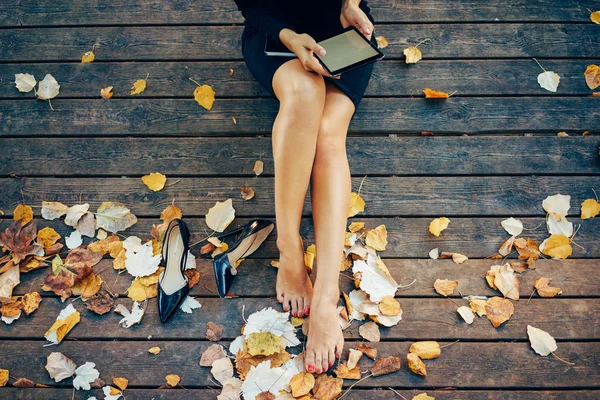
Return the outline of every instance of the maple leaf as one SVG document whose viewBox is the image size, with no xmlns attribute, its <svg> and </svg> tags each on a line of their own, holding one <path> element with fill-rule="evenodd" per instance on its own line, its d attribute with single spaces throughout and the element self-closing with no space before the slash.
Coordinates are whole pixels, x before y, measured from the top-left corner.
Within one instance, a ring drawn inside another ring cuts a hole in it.
<svg viewBox="0 0 600 400">
<path fill-rule="evenodd" d="M 42 81 L 39 82 L 38 89 L 36 93 L 39 100 L 49 100 L 55 97 L 59 94 L 59 90 L 60 86 L 56 80 L 51 74 L 47 74 Z"/>
<path fill-rule="evenodd" d="M 452 294 L 458 285 L 458 281 L 453 281 L 445 279 L 443 280 L 437 279 L 434 283 L 434 288 L 437 293 L 444 296 L 448 296 Z"/>
<path fill-rule="evenodd" d="M 33 75 L 28 73 L 22 74 L 24 73 L 15 74 L 15 84 L 17 88 L 20 92 L 30 92 L 36 86 L 37 82 Z"/>
<path fill-rule="evenodd" d="M 235 218 L 235 211 L 232 205 L 232 199 L 228 199 L 223 202 L 216 202 L 214 206 L 210 208 L 208 212 L 205 216 L 206 223 L 209 227 L 215 231 L 219 232 L 223 232 L 227 227 Z"/>
<path fill-rule="evenodd" d="M 400 370 L 401 366 L 401 362 L 400 357 L 392 356 L 387 357 L 378 359 L 375 363 L 371 368 L 371 373 L 372 371 L 373 376 L 378 376 L 388 374 Z"/>
<path fill-rule="evenodd" d="M 144 184 L 151 190 L 156 192 L 161 190 L 164 188 L 166 181 L 166 176 L 158 172 L 154 172 L 156 173 L 151 173 L 142 177 L 141 179 Z"/>
<path fill-rule="evenodd" d="M 416 374 L 423 376 L 427 376 L 426 366 L 418 355 L 414 353 L 408 353 L 407 356 L 407 363 L 410 370 Z"/>
<path fill-rule="evenodd" d="M 34 220 L 23 227 L 20 221 L 15 221 L 8 226 L 4 232 L 0 232 L 0 245 L 10 252 L 12 262 L 18 264 L 28 256 L 31 255 L 43 256 L 43 247 L 37 243 L 32 243 L 37 235 L 36 221 Z"/>
<path fill-rule="evenodd" d="M 204 85 L 197 86 L 194 92 L 194 98 L 196 102 L 207 110 L 211 110 L 215 101 L 215 92 L 210 85 Z"/>
<path fill-rule="evenodd" d="M 144 316 L 145 310 L 141 308 L 139 302 L 134 301 L 131 312 L 122 304 L 117 305 L 114 310 L 117 313 L 123 316 L 123 317 L 119 322 L 120 325 L 125 328 L 129 328 L 134 325 L 138 324 Z"/>
<path fill-rule="evenodd" d="M 78 367 L 75 371 L 76 376 L 73 380 L 73 386 L 78 390 L 82 389 L 85 390 L 90 390 L 91 388 L 90 384 L 99 378 L 99 371 L 95 369 L 95 363 L 91 362 L 86 362 L 86 363 Z"/>
<path fill-rule="evenodd" d="M 584 73 L 585 79 L 587 84 L 589 88 L 593 90 L 599 87 L 600 85 L 600 69 L 599 65 L 591 64 L 586 69 Z"/>
<path fill-rule="evenodd" d="M 212 344 L 202 353 L 200 362 L 199 363 L 200 366 L 212 366 L 213 362 L 219 359 L 227 357 L 227 355 L 222 345 L 218 344 Z"/>
<path fill-rule="evenodd" d="M 79 247 L 70 251 L 64 261 L 57 254 L 52 262 L 52 272 L 47 275 L 42 288 L 47 291 L 51 291 L 60 296 L 63 301 L 71 295 L 72 287 L 92 273 L 92 267 L 98 263 L 102 258 L 102 254 Z"/>
<path fill-rule="evenodd" d="M 431 221 L 429 225 L 429 232 L 438 237 L 442 231 L 448 227 L 450 221 L 448 218 L 444 217 L 440 217 Z"/>
<path fill-rule="evenodd" d="M 97 228 L 102 228 L 109 232 L 114 233 L 127 229 L 137 222 L 137 217 L 131 213 L 129 209 L 119 202 L 103 202 L 98 208 L 96 212 Z"/>
<path fill-rule="evenodd" d="M 198 309 L 202 307 L 201 303 L 197 301 L 197 299 L 190 296 L 187 296 L 184 300 L 180 306 L 180 308 L 183 312 L 188 313 L 192 313 L 193 308 L 194 309 Z"/>
<path fill-rule="evenodd" d="M 408 351 L 417 355 L 422 359 L 434 359 L 438 357 L 441 353 L 441 349 L 439 343 L 435 341 L 421 341 L 412 343 Z"/>
<path fill-rule="evenodd" d="M 76 364 L 69 358 L 65 356 L 59 352 L 52 352 L 47 358 L 47 362 L 45 367 L 49 374 L 51 378 L 55 380 L 55 382 L 59 382 L 74 375 L 76 368 Z"/>
<path fill-rule="evenodd" d="M 555 339 L 551 335 L 544 331 L 538 328 L 536 328 L 530 325 L 527 325 L 527 331 L 531 346 L 537 354 L 544 356 L 548 355 L 557 349 L 557 345 Z"/>
<path fill-rule="evenodd" d="M 358 214 L 359 213 L 364 211 L 365 203 L 365 202 L 359 193 L 351 192 L 350 197 L 350 204 L 348 213 L 347 217 L 352 217 Z"/>
</svg>

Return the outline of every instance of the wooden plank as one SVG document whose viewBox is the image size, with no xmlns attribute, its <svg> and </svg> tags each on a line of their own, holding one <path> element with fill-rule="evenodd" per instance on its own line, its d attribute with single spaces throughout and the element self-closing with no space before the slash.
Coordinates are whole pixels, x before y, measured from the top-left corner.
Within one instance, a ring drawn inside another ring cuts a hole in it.
<svg viewBox="0 0 600 400">
<path fill-rule="evenodd" d="M 124 24 L 128 25 L 145 24 L 190 24 L 243 23 L 243 17 L 233 2 L 225 0 L 217 0 L 209 2 L 180 2 L 176 3 L 144 0 L 134 0 L 120 1 L 117 5 L 110 2 L 99 4 L 92 0 L 71 2 L 12 0 L 4 0 L 3 7 L 0 11 L 0 26 L 78 25 Z M 425 4 L 416 0 L 395 1 L 391 0 L 369 1 L 371 13 L 377 23 L 390 22 L 400 22 L 463 21 L 467 22 L 482 21 L 516 21 L 547 22 L 552 21 L 589 22 L 589 13 L 586 8 L 595 9 L 597 4 L 592 0 L 549 2 L 542 0 L 512 0 L 503 2 L 501 7 L 494 0 L 430 0 Z"/>
<path fill-rule="evenodd" d="M 366 221 L 366 228 L 373 228 L 381 224 L 387 225 L 388 243 L 385 251 L 379 254 L 385 258 L 428 258 L 428 252 L 436 247 L 443 251 L 463 253 L 470 258 L 484 258 L 497 254 L 497 250 L 509 236 L 499 223 L 505 218 L 487 217 L 469 218 L 453 217 L 448 227 L 439 238 L 428 233 L 428 226 L 432 218 L 371 218 L 353 217 L 347 221 Z M 572 258 L 600 258 L 600 218 L 584 220 L 574 240 L 579 246 L 573 245 Z M 545 228 L 545 218 L 526 218 L 520 218 L 526 228 L 539 227 L 534 231 L 521 236 L 534 239 L 539 244 L 549 236 Z M 121 234 L 126 236 L 135 235 L 145 239 L 150 239 L 151 225 L 160 223 L 159 219 L 140 218 L 136 224 Z M 191 232 L 191 243 L 204 239 L 213 231 L 206 226 L 204 219 L 184 217 Z M 254 258 L 277 258 L 279 253 L 276 247 L 276 228 L 253 255 Z M 300 232 L 306 246 L 314 242 L 313 224 L 311 218 L 302 218 Z M 62 236 L 70 233 L 72 229 L 59 220 L 50 221 L 38 220 L 38 229 L 50 225 Z M 228 230 L 248 223 L 249 218 L 236 218 Z M 88 243 L 89 238 L 84 237 L 84 243 Z M 573 218 L 569 220 L 579 222 Z"/>
<path fill-rule="evenodd" d="M 436 216 L 440 214 L 451 216 L 480 216 L 495 215 L 545 216 L 546 212 L 542 207 L 542 200 L 552 193 L 568 193 L 574 206 L 571 215 L 580 215 L 580 203 L 594 195 L 590 188 L 600 187 L 600 176 L 565 177 L 551 176 L 499 176 L 491 177 L 373 177 L 362 181 L 361 197 L 368 203 L 362 216 Z M 151 192 L 142 182 L 140 178 L 48 178 L 0 179 L 0 187 L 4 188 L 0 201 L 0 209 L 11 211 L 24 201 L 28 204 L 41 205 L 42 201 L 58 201 L 67 204 L 86 202 L 95 208 L 108 199 L 131 205 L 132 212 L 138 216 L 156 216 L 175 200 L 187 217 L 203 217 L 216 202 L 232 197 L 237 216 L 275 215 L 274 178 L 268 177 L 229 178 L 213 177 L 207 178 L 178 178 L 177 183 L 166 187 L 159 192 Z M 254 199 L 245 202 L 240 196 L 240 186 L 252 186 L 255 191 Z M 312 212 L 310 190 L 305 199 L 303 215 L 310 216 Z M 352 187 L 357 191 L 363 177 L 352 177 Z M 206 194 L 198 196 L 198 187 L 208 190 Z M 432 208 L 431 199 L 435 199 L 436 204 Z M 177 181 L 174 176 L 171 182 Z"/>
<path fill-rule="evenodd" d="M 594 390 L 529 390 L 525 391 L 513 390 L 463 390 L 445 389 L 433 390 L 428 388 L 420 390 L 395 390 L 399 393 L 409 399 L 421 393 L 426 393 L 438 400 L 501 400 L 505 399 L 518 400 L 542 399 L 549 400 L 596 400 L 600 394 Z M 8 398 L 18 400 L 52 400 L 61 399 L 86 400 L 91 396 L 96 396 L 99 400 L 103 395 L 101 390 L 93 389 L 89 391 L 76 391 L 58 388 L 30 389 L 0 388 L 0 394 Z M 175 400 L 212 400 L 220 393 L 220 389 L 213 388 L 209 389 L 189 389 L 184 390 L 172 389 L 127 389 L 127 399 L 134 400 L 148 399 Z M 354 388 L 343 397 L 348 400 L 389 400 L 394 393 L 387 388 L 369 389 L 358 389 Z"/>
<path fill-rule="evenodd" d="M 470 259 L 464 262 L 460 268 L 450 260 L 412 259 L 388 259 L 384 261 L 394 278 L 401 284 L 406 285 L 415 280 L 413 284 L 398 291 L 397 298 L 410 297 L 440 297 L 433 291 L 433 282 L 437 279 L 451 279 L 460 282 L 452 297 L 461 298 L 459 294 L 493 296 L 499 293 L 490 288 L 483 277 L 493 264 L 501 264 L 501 260 L 482 260 Z M 568 297 L 583 297 L 598 296 L 598 284 L 593 280 L 588 278 L 597 272 L 598 259 L 562 260 L 541 260 L 536 261 L 536 268 L 519 275 L 520 284 L 520 297 L 525 298 L 531 297 L 534 281 L 541 277 L 553 278 L 550 285 L 560 287 L 564 293 L 557 298 Z M 275 286 L 277 269 L 270 266 L 269 260 L 248 258 L 244 260 L 232 285 L 231 292 L 240 297 L 275 296 Z M 94 269 L 115 296 L 125 296 L 133 278 L 127 274 L 118 274 L 112 267 L 112 260 L 104 259 Z M 208 297 L 218 295 L 215 284 L 212 258 L 196 258 L 197 267 L 202 281 L 192 289 L 191 294 L 195 296 Z M 14 295 L 22 295 L 33 290 L 38 290 L 43 297 L 55 295 L 51 292 L 40 291 L 40 287 L 50 269 L 41 269 L 21 275 L 21 283 L 15 288 Z M 347 293 L 355 288 L 350 271 L 346 271 L 340 279 L 340 290 Z M 537 298 L 538 294 L 534 293 L 532 297 Z M 197 255 L 197 248 L 192 251 Z M 315 272 L 311 277 L 315 280 Z"/>
<path fill-rule="evenodd" d="M 600 309 L 600 299 L 537 299 L 514 301 L 514 316 L 497 329 L 483 316 L 470 325 L 466 324 L 456 311 L 458 305 L 469 305 L 467 300 L 451 300 L 439 298 L 406 298 L 399 301 L 403 311 L 402 321 L 394 327 L 380 327 L 381 338 L 388 341 L 409 340 L 425 337 L 438 340 L 527 340 L 526 325 L 531 325 L 547 331 L 557 340 L 585 340 L 598 339 L 597 322 L 593 317 Z M 223 328 L 223 340 L 234 340 L 239 334 L 243 323 L 242 310 L 245 306 L 245 316 L 268 307 L 282 311 L 282 306 L 273 298 L 196 298 L 203 306 L 189 315 L 180 311 L 166 324 L 160 324 L 156 298 L 148 301 L 142 322 L 133 329 L 125 329 L 118 326 L 121 316 L 113 312 L 108 315 L 99 316 L 88 310 L 78 300 L 72 304 L 81 312 L 81 320 L 69 334 L 71 340 L 122 340 L 151 338 L 155 340 L 194 339 L 205 339 L 206 324 L 212 321 Z M 55 321 L 59 313 L 68 305 L 57 298 L 45 298 L 36 312 L 29 317 L 23 316 L 15 322 L 0 329 L 0 339 L 43 339 L 44 334 Z M 344 332 L 345 339 L 360 339 L 358 331 L 363 322 L 355 321 Z M 131 309 L 133 301 L 129 299 L 120 299 L 115 302 Z"/>
<path fill-rule="evenodd" d="M 220 138 L 139 138 L 129 137 L 107 138 L 1 138 L 2 156 L 7 162 L 0 163 L 0 176 L 15 174 L 19 176 L 101 175 L 126 176 L 142 176 L 151 171 L 160 171 L 168 176 L 205 175 L 241 175 L 254 176 L 253 167 L 256 160 L 261 159 L 264 163 L 263 177 L 274 175 L 271 137 L 241 138 L 225 141 Z M 351 173 L 356 176 L 379 174 L 404 175 L 483 175 L 556 174 L 598 174 L 600 170 L 597 163 L 600 137 L 592 135 L 583 137 L 529 136 L 497 136 L 410 137 L 348 137 L 346 145 Z M 42 169 L 38 160 L 44 160 Z"/>
<path fill-rule="evenodd" d="M 211 85 L 216 92 L 216 97 L 273 97 L 251 74 L 243 61 L 206 62 L 155 62 L 141 63 L 129 62 L 99 63 L 5 64 L 0 72 L 0 98 L 23 98 L 14 86 L 14 75 L 24 71 L 40 78 L 49 73 L 61 81 L 60 97 L 75 97 L 98 98 L 100 88 L 110 85 L 114 87 L 114 98 L 129 97 L 129 89 L 134 81 L 149 74 L 152 82 L 138 97 L 188 97 L 196 85 L 187 78 Z M 537 64 L 530 60 L 422 60 L 416 65 L 408 65 L 402 62 L 385 59 L 375 65 L 365 96 L 423 96 L 423 88 L 433 85 L 431 77 L 435 77 L 436 89 L 450 93 L 456 91 L 458 95 L 494 96 L 499 95 L 545 95 L 550 93 L 541 88 L 535 78 Z M 545 60 L 543 64 L 547 70 L 557 71 L 561 77 L 558 93 L 562 95 L 587 95 L 591 93 L 582 75 L 588 64 L 600 64 L 600 59 L 593 60 Z M 234 74 L 230 75 L 230 69 L 234 69 Z"/>
<path fill-rule="evenodd" d="M 150 29 L 143 27 L 112 27 L 5 29 L 0 30 L 0 43 L 11 43 L 0 48 L 0 59 L 6 62 L 80 61 L 83 54 L 95 45 L 96 62 L 106 61 L 205 60 L 241 60 L 241 26 L 157 26 Z M 426 59 L 442 57 L 455 59 L 466 58 L 517 58 L 598 57 L 596 50 L 600 45 L 595 24 L 511 24 L 425 24 L 379 25 L 376 32 L 386 37 L 390 45 L 384 49 L 386 57 L 404 59 L 403 49 L 428 38 L 433 41 L 424 43 L 420 47 Z M 542 70 L 532 64 L 532 79 Z M 150 76 L 149 87 L 153 84 Z"/>
<path fill-rule="evenodd" d="M 528 342 L 512 343 L 467 343 L 459 342 L 443 349 L 442 354 L 438 359 L 427 361 L 428 379 L 411 373 L 405 365 L 398 372 L 365 380 L 356 385 L 364 388 L 383 387 L 420 388 L 428 390 L 432 387 L 519 389 L 530 388 L 538 390 L 576 388 L 598 388 L 600 373 L 597 365 L 600 352 L 600 342 L 559 343 L 557 353 L 562 358 L 576 363 L 572 368 L 552 357 L 542 357 L 534 353 Z M 186 388 L 213 386 L 210 380 L 210 368 L 197 366 L 202 352 L 212 343 L 195 341 L 161 341 L 149 340 L 141 342 L 87 342 L 65 341 L 57 348 L 44 348 L 41 341 L 3 341 L 0 346 L 3 350 L 3 365 L 15 376 L 25 376 L 34 381 L 52 386 L 56 385 L 44 368 L 47 356 L 54 351 L 60 351 L 79 365 L 87 361 L 95 362 L 101 378 L 109 383 L 113 377 L 122 376 L 128 378 L 130 387 L 148 386 L 153 387 L 165 384 L 165 375 L 177 374 L 182 378 L 181 385 Z M 400 356 L 404 365 L 410 342 L 382 342 L 373 344 L 378 350 L 378 357 Z M 364 356 L 359 363 L 362 371 L 368 368 L 374 363 Z M 163 351 L 156 357 L 148 354 L 147 349 L 158 345 Z M 68 379 L 60 383 L 69 386 L 72 380 Z M 346 380 L 344 384 L 348 386 L 355 381 Z"/>
<path fill-rule="evenodd" d="M 274 99 L 225 99 L 217 100 L 211 111 L 206 111 L 191 99 L 143 99 L 91 100 L 53 99 L 54 112 L 46 102 L 30 100 L 24 101 L 0 101 L 0 120 L 6 121 L 0 128 L 0 136 L 119 135 L 188 135 L 199 136 L 253 134 L 270 134 L 278 108 L 278 102 Z M 600 130 L 600 99 L 591 97 L 583 98 L 561 97 L 551 98 L 511 97 L 489 98 L 457 98 L 445 100 L 435 100 L 420 98 L 369 98 L 362 101 L 349 129 L 351 134 L 368 133 L 417 133 L 423 131 L 432 131 L 436 133 L 509 133 L 574 131 L 581 132 L 585 130 L 592 132 Z M 236 118 L 238 124 L 233 124 L 232 117 Z"/>
</svg>

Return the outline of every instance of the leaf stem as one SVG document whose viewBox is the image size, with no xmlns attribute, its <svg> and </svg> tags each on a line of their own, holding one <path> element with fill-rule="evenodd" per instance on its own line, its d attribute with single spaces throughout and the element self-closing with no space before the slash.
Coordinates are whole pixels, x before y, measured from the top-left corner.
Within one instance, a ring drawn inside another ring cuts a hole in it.
<svg viewBox="0 0 600 400">
<path fill-rule="evenodd" d="M 374 376 L 373 375 L 372 371 L 370 374 L 361 379 L 357 381 L 348 388 L 338 399 L 338 400 L 345 396 L 355 385 L 372 376 Z"/>
<path fill-rule="evenodd" d="M 568 365 L 575 365 L 575 363 L 569 362 L 563 359 L 558 356 L 553 352 L 551 352 L 552 355 L 559 360 L 564 363 Z"/>
<path fill-rule="evenodd" d="M 418 46 L 422 44 L 427 41 L 433 42 L 432 41 L 430 38 L 427 38 L 425 39 L 420 42 L 415 46 L 413 47 L 418 48 Z"/>
<path fill-rule="evenodd" d="M 544 72 L 547 72 L 542 65 L 538 62 L 536 58 L 533 58 L 533 59 L 540 67 Z"/>
</svg>

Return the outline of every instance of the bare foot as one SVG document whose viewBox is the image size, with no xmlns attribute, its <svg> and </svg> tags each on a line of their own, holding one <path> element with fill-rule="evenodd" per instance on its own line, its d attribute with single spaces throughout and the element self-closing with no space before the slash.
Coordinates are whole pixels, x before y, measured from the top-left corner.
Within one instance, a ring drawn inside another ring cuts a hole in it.
<svg viewBox="0 0 600 400">
<path fill-rule="evenodd" d="M 331 366 L 335 363 L 335 359 L 341 357 L 344 345 L 344 339 L 340 325 L 338 321 L 337 302 L 338 298 L 328 295 L 322 295 L 317 290 L 312 303 L 313 304 L 309 322 L 308 337 L 305 354 L 305 367 L 308 372 L 315 372 L 319 374 L 326 371 Z"/>
<path fill-rule="evenodd" d="M 301 237 L 299 235 L 297 243 L 293 244 L 283 245 L 278 244 L 280 255 L 276 286 L 277 299 L 283 306 L 284 311 L 292 311 L 293 316 L 302 317 L 309 314 L 312 294 L 312 284 L 304 263 L 304 250 Z"/>
</svg>

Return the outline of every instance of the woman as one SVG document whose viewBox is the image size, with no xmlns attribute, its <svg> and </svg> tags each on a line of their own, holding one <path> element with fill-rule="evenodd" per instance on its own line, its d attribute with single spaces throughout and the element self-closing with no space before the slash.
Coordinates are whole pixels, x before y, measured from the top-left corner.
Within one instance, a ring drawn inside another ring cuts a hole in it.
<svg viewBox="0 0 600 400">
<path fill-rule="evenodd" d="M 272 141 L 275 175 L 275 202 L 278 250 L 280 254 L 276 288 L 277 298 L 292 315 L 301 317 L 310 313 L 308 338 L 306 346 L 305 365 L 308 372 L 323 373 L 342 355 L 344 341 L 337 312 L 339 296 L 338 278 L 345 235 L 351 188 L 350 174 L 345 145 L 348 126 L 363 95 L 371 75 L 373 63 L 342 74 L 339 78 L 332 78 L 313 55 L 313 51 L 323 55 L 324 50 L 317 42 L 335 34 L 350 25 L 354 25 L 373 43 L 373 22 L 366 0 L 315 0 L 293 1 L 271 0 L 234 0 L 245 19 L 245 26 L 242 36 L 242 50 L 246 65 L 255 78 L 279 100 L 279 110 L 273 126 Z M 311 185 L 312 214 L 314 225 L 318 267 L 314 288 L 305 269 L 302 238 L 299 234 L 302 210 L 309 181 Z M 281 42 L 298 57 L 294 59 L 264 55 L 265 38 Z"/>
</svg>

